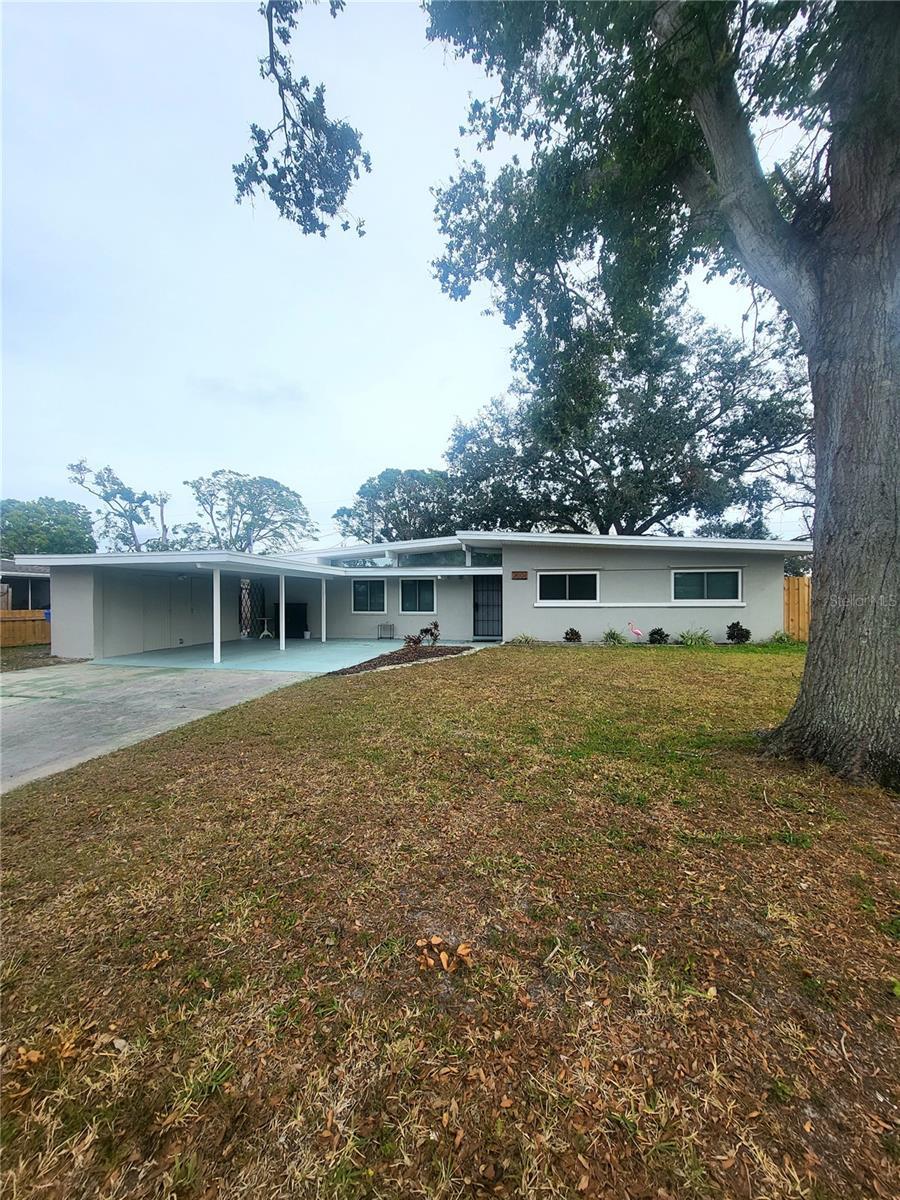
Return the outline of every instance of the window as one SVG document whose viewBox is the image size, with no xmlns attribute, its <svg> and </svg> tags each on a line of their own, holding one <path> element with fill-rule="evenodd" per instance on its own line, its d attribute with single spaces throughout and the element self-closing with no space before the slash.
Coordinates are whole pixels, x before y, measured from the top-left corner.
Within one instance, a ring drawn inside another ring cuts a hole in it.
<svg viewBox="0 0 900 1200">
<path fill-rule="evenodd" d="M 741 572 L 737 569 L 729 570 L 718 569 L 706 571 L 698 570 L 673 571 L 672 597 L 675 602 L 725 602 L 741 600 Z"/>
<path fill-rule="evenodd" d="M 538 572 L 538 604 L 561 605 L 583 605 L 596 604 L 598 600 L 598 571 L 561 573 Z"/>
<path fill-rule="evenodd" d="M 471 549 L 471 566 L 478 566 L 487 567 L 496 566 L 502 566 L 502 550 L 483 550 Z"/>
<path fill-rule="evenodd" d="M 352 612 L 357 613 L 385 613 L 385 580 L 354 580 L 352 584 Z"/>
<path fill-rule="evenodd" d="M 401 592 L 400 610 L 405 613 L 435 613 L 435 582 L 430 579 L 403 579 L 400 584 Z"/>
<path fill-rule="evenodd" d="M 421 552 L 397 552 L 397 565 L 401 567 L 458 566 L 465 565 L 466 560 L 465 551 L 461 548 Z"/>
</svg>

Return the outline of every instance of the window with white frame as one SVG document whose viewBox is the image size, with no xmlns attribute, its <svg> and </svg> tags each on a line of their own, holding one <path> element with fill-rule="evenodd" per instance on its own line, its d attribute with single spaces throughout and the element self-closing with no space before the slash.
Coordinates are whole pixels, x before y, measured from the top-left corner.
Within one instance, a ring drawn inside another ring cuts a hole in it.
<svg viewBox="0 0 900 1200">
<path fill-rule="evenodd" d="M 672 570 L 672 601 L 686 603 L 696 602 L 740 602 L 742 593 L 741 588 L 741 569 L 715 569 L 707 570 Z"/>
<path fill-rule="evenodd" d="M 357 613 L 386 613 L 385 581 L 381 579 L 355 579 L 352 583 L 352 612 Z"/>
<path fill-rule="evenodd" d="M 537 605 L 559 606 L 570 605 L 576 606 L 595 605 L 599 600 L 599 571 L 551 572 L 539 571 L 537 575 Z"/>
<path fill-rule="evenodd" d="M 403 579 L 400 583 L 400 610 L 404 613 L 432 613 L 436 612 L 435 597 L 435 581 L 431 579 Z"/>
</svg>

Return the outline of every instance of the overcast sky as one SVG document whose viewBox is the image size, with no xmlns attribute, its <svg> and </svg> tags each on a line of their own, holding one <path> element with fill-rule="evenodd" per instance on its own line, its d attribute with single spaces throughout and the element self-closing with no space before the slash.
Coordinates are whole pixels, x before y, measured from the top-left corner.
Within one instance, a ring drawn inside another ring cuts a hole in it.
<svg viewBox="0 0 900 1200">
<path fill-rule="evenodd" d="M 303 13 L 293 48 L 297 68 L 326 84 L 328 109 L 360 128 L 374 169 L 354 190 L 348 206 L 366 221 L 366 238 L 334 231 L 326 239 L 306 238 L 264 201 L 235 205 L 231 165 L 247 152 L 249 122 L 270 116 L 273 94 L 257 73 L 266 28 L 252 3 L 3 4 L 3 272 L 4 496 L 90 499 L 66 481 L 66 464 L 83 456 L 93 465 L 111 464 L 133 487 L 172 491 L 171 521 L 194 515 L 181 481 L 223 467 L 275 477 L 300 491 L 328 541 L 335 507 L 350 502 L 359 483 L 386 467 L 438 467 L 454 418 L 467 419 L 509 384 L 513 333 L 495 316 L 483 316 L 486 293 L 460 305 L 443 296 L 429 264 L 441 250 L 429 188 L 450 176 L 470 92 L 487 92 L 481 70 L 425 42 L 425 17 L 415 3 L 353 3 L 334 21 L 323 7 Z M 722 283 L 694 291 L 705 314 L 736 328 L 744 299 Z"/>
</svg>

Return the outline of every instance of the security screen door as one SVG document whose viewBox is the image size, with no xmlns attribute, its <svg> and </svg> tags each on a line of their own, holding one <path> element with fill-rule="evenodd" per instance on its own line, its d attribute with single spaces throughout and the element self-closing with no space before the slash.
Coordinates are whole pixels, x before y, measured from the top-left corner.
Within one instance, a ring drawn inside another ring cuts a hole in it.
<svg viewBox="0 0 900 1200">
<path fill-rule="evenodd" d="M 473 581 L 473 637 L 478 638 L 500 638 L 502 634 L 502 578 L 498 576 L 474 576 Z"/>
</svg>

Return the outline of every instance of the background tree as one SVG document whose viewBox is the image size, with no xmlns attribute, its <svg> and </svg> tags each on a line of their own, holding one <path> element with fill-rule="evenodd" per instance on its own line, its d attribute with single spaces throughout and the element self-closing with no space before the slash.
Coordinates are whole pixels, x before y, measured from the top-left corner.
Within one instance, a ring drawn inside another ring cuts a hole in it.
<svg viewBox="0 0 900 1200">
<path fill-rule="evenodd" d="M 454 501 L 447 472 L 434 470 L 404 470 L 389 468 L 365 481 L 358 490 L 351 506 L 339 508 L 334 515 L 342 536 L 363 542 L 388 542 L 453 535 L 456 529 Z"/>
<path fill-rule="evenodd" d="M 794 368 L 795 360 L 764 339 L 747 348 L 669 304 L 627 339 L 590 325 L 570 332 L 562 349 L 546 337 L 539 352 L 530 340 L 528 370 L 517 409 L 497 402 L 470 424 L 456 426 L 447 460 L 460 507 L 470 513 L 466 527 L 559 530 L 637 535 L 652 531 L 676 533 L 687 518 L 713 520 L 741 509 L 747 528 L 763 529 L 765 507 L 774 497 L 766 478 L 775 463 L 784 469 L 808 435 L 808 385 Z"/>
<path fill-rule="evenodd" d="M 626 331 L 687 270 L 702 261 L 717 271 L 733 269 L 772 296 L 794 321 L 807 357 L 815 409 L 816 515 L 813 614 L 805 672 L 796 705 L 770 741 L 772 748 L 827 762 L 838 771 L 900 785 L 900 641 L 895 635 L 900 573 L 898 465 L 900 461 L 900 81 L 900 6 L 896 3 L 765 2 L 555 3 L 458 3 L 429 3 L 430 37 L 445 40 L 500 80 L 495 102 L 472 104 L 471 126 L 487 147 L 501 130 L 530 140 L 531 156 L 504 168 L 492 182 L 481 163 L 466 167 L 437 200 L 448 251 L 437 269 L 449 294 L 463 296 L 478 277 L 493 282 L 504 317 L 555 333 L 592 310 L 606 312 Z M 769 177 L 759 164 L 758 133 L 775 121 L 797 132 L 796 148 Z"/>
<path fill-rule="evenodd" d="M 272 553 L 294 547 L 303 539 L 315 536 L 317 529 L 300 495 L 295 491 L 274 479 L 221 469 L 208 476 L 185 481 L 207 523 L 207 532 L 214 547 L 248 553 Z"/>
<path fill-rule="evenodd" d="M 138 491 L 126 485 L 110 466 L 94 469 L 88 466 L 84 458 L 68 466 L 70 482 L 77 484 L 101 502 L 102 507 L 97 511 L 99 536 L 115 550 L 141 552 L 142 546 L 139 530 L 143 528 L 154 528 L 150 506 L 157 502 L 157 497 L 146 491 Z"/>
<path fill-rule="evenodd" d="M 9 557 L 19 554 L 64 554 L 93 553 L 97 547 L 92 531 L 92 523 L 89 511 L 82 505 L 69 501 L 43 497 L 33 501 L 22 501 L 11 499 L 0 501 L 0 556 Z"/>
</svg>

